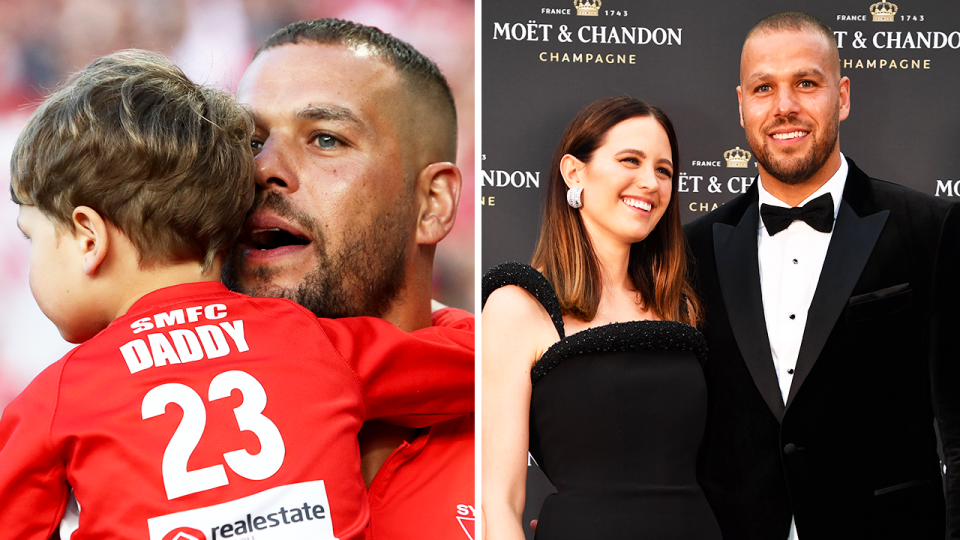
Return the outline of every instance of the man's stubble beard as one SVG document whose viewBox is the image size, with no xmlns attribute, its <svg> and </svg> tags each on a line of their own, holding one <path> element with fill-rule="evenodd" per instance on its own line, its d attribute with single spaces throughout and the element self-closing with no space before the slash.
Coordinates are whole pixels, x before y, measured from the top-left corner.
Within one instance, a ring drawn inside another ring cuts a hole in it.
<svg viewBox="0 0 960 540">
<path fill-rule="evenodd" d="M 776 128 L 788 125 L 806 129 L 805 125 L 790 117 L 781 117 L 771 125 L 764 128 L 758 139 L 750 129 L 745 130 L 748 144 L 753 151 L 758 162 L 773 178 L 787 185 L 796 185 L 804 183 L 822 169 L 838 141 L 839 110 L 833 116 L 823 132 L 824 136 L 822 139 L 810 132 L 814 137 L 813 146 L 808 155 L 801 157 L 788 156 L 775 158 L 764 133 Z"/>
<path fill-rule="evenodd" d="M 295 211 L 283 195 L 272 191 L 259 193 L 254 208 L 268 208 L 303 228 L 310 236 L 317 259 L 317 266 L 294 287 L 280 287 L 271 284 L 271 278 L 281 270 L 263 267 L 251 269 L 245 268 L 242 250 L 234 248 L 229 255 L 223 270 L 223 282 L 232 290 L 253 296 L 269 296 L 293 300 L 319 317 L 336 318 L 359 316 L 382 317 L 398 299 L 404 286 L 407 243 L 409 239 L 409 226 L 402 211 L 412 208 L 413 191 L 405 188 L 403 194 L 393 207 L 398 212 L 382 212 L 364 227 L 359 224 L 344 231 L 339 248 L 335 253 L 328 253 L 328 240 L 317 220 L 308 215 Z M 244 287 L 241 277 L 245 273 L 249 284 Z"/>
</svg>

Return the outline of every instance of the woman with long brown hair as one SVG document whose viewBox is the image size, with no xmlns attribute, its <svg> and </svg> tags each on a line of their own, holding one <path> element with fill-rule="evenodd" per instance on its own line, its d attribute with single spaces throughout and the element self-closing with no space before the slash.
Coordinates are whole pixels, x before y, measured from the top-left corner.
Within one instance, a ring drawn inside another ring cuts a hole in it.
<svg viewBox="0 0 960 540">
<path fill-rule="evenodd" d="M 552 160 L 544 216 L 532 266 L 505 262 L 483 276 L 482 373 L 483 527 L 488 540 L 521 540 L 528 449 L 559 492 L 543 502 L 536 537 L 550 540 L 596 538 L 720 539 L 719 528 L 695 478 L 695 464 L 706 415 L 706 391 L 699 363 L 706 354 L 704 337 L 695 329 L 700 308 L 686 277 L 686 248 L 681 227 L 675 173 L 679 164 L 676 134 L 663 111 L 630 97 L 600 99 L 583 109 L 566 128 Z"/>
</svg>

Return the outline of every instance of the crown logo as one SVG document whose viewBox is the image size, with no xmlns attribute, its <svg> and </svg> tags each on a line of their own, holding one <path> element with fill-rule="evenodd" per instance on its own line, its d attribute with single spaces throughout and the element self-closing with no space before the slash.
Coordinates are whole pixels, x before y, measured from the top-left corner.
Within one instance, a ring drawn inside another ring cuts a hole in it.
<svg viewBox="0 0 960 540">
<path fill-rule="evenodd" d="M 574 5 L 576 8 L 578 16 L 598 16 L 598 13 L 601 6 L 601 0 L 574 0 Z"/>
<path fill-rule="evenodd" d="M 726 161 L 728 168 L 747 168 L 749 162 L 752 156 L 751 152 L 741 149 L 737 146 L 735 149 L 729 150 L 723 153 L 724 158 Z"/>
<path fill-rule="evenodd" d="M 890 2 L 885 1 L 881 1 L 870 6 L 869 10 L 872 16 L 873 22 L 893 22 L 898 9 L 898 6 Z"/>
</svg>

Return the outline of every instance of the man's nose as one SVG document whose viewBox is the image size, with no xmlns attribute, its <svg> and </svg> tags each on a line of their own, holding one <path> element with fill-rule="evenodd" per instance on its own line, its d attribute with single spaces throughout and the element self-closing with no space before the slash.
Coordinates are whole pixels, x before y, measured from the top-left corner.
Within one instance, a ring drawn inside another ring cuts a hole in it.
<svg viewBox="0 0 960 540">
<path fill-rule="evenodd" d="M 289 152 L 284 151 L 284 146 L 280 141 L 268 139 L 264 142 L 262 147 L 255 157 L 256 165 L 256 182 L 262 189 L 273 189 L 291 192 L 296 191 L 299 187 L 299 182 L 295 171 L 290 165 Z"/>
</svg>

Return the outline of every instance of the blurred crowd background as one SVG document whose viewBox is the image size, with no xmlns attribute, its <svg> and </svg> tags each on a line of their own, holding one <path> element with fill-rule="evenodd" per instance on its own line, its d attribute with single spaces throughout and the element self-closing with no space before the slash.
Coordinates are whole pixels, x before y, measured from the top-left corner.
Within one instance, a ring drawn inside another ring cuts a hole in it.
<svg viewBox="0 0 960 540">
<path fill-rule="evenodd" d="M 294 21 L 332 16 L 375 26 L 406 41 L 435 61 L 449 80 L 457 103 L 460 139 L 458 164 L 463 172 L 464 184 L 456 226 L 437 251 L 434 297 L 444 303 L 473 311 L 475 194 L 474 161 L 474 0 L 0 0 L 0 185 L 3 193 L 0 197 L 0 410 L 14 398 L 38 372 L 72 348 L 38 309 L 30 293 L 27 280 L 29 245 L 16 226 L 17 208 L 8 198 L 9 160 L 16 137 L 35 107 L 48 92 L 95 58 L 120 49 L 134 47 L 155 50 L 170 56 L 192 79 L 233 93 L 257 46 L 274 31 Z"/>
</svg>

